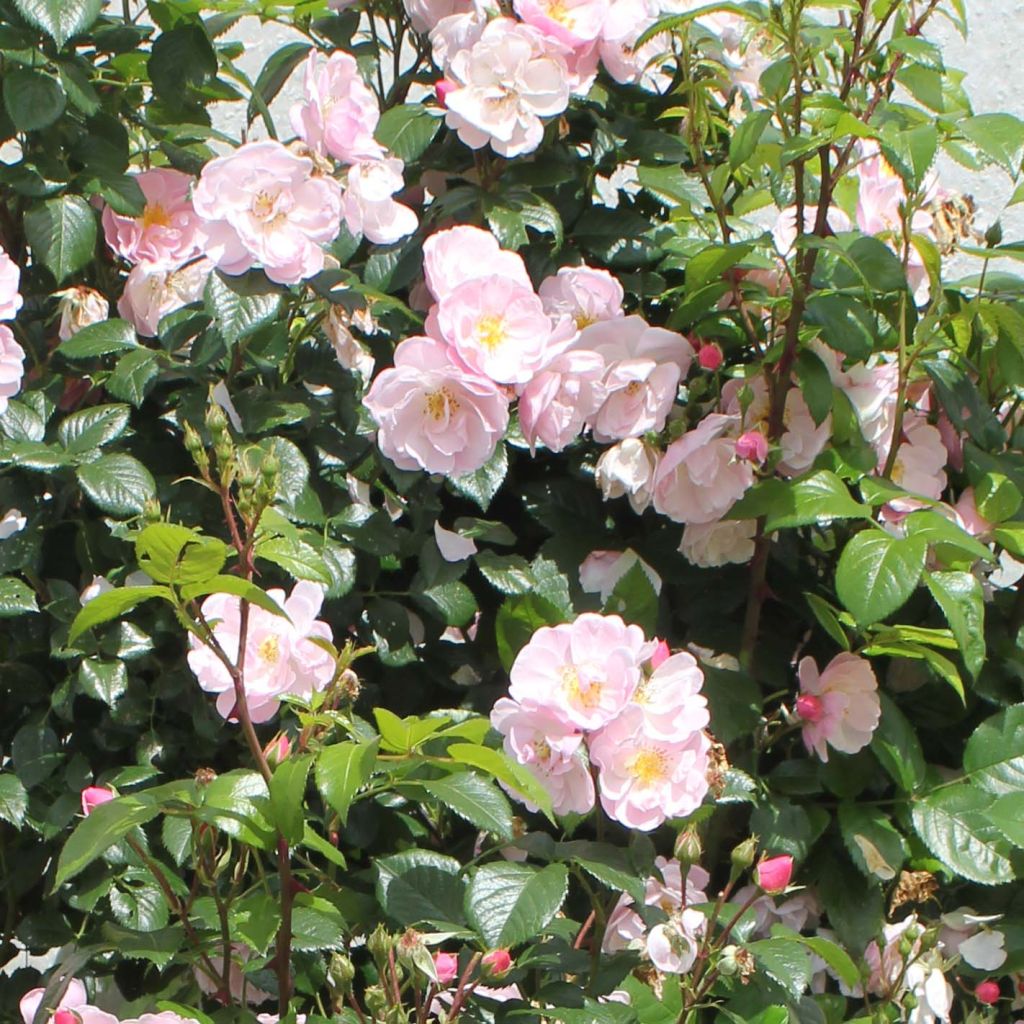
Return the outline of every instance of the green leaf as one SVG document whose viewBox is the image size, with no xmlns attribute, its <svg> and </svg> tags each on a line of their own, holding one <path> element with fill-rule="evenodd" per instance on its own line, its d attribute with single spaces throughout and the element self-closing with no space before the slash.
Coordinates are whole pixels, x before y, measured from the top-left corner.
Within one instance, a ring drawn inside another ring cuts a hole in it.
<svg viewBox="0 0 1024 1024">
<path fill-rule="evenodd" d="M 820 326 L 823 337 L 827 338 L 830 346 L 839 350 L 856 361 L 865 361 L 874 349 L 877 326 L 871 313 L 861 302 L 846 295 L 826 294 L 816 294 L 808 300 L 806 317 L 809 322 Z"/>
<path fill-rule="evenodd" d="M 313 762 L 312 755 L 288 756 L 275 770 L 269 784 L 271 813 L 273 821 L 281 835 L 292 845 L 298 844 L 302 839 L 304 831 L 304 801 L 307 778 Z"/>
<path fill-rule="evenodd" d="M 785 934 L 788 939 L 798 942 L 806 946 L 829 966 L 846 986 L 854 989 L 861 981 L 860 971 L 848 953 L 839 945 L 820 936 L 803 936 L 777 925 L 772 928 L 773 935 Z"/>
<path fill-rule="evenodd" d="M 87 202 L 78 195 L 68 195 L 49 200 L 29 210 L 24 219 L 25 232 L 34 256 L 49 269 L 59 284 L 86 266 L 93 257 L 97 235 L 96 215 Z"/>
<path fill-rule="evenodd" d="M 499 443 L 494 453 L 485 465 L 475 472 L 459 477 L 449 479 L 450 485 L 459 493 L 472 500 L 485 512 L 504 481 L 508 468 L 508 458 L 505 443 Z"/>
<path fill-rule="evenodd" d="M 839 822 L 842 835 L 848 851 L 855 864 L 871 879 L 886 882 L 895 878 L 907 855 L 907 848 L 902 836 L 892 825 L 888 817 L 878 809 L 844 801 L 839 808 Z"/>
<path fill-rule="evenodd" d="M 3 78 L 3 98 L 4 106 L 12 122 L 19 130 L 28 132 L 42 130 L 55 123 L 65 111 L 66 96 L 59 82 L 52 76 L 41 70 L 22 68 L 10 72 Z"/>
<path fill-rule="evenodd" d="M 801 393 L 816 425 L 821 425 L 832 410 L 834 388 L 827 368 L 821 358 L 814 352 L 808 349 L 800 352 L 795 365 L 796 374 L 800 383 Z"/>
<path fill-rule="evenodd" d="M 259 558 L 269 561 L 282 568 L 296 579 L 312 581 L 328 587 L 333 581 L 322 557 L 312 545 L 297 537 L 278 536 L 259 542 L 255 548 L 255 555 Z"/>
<path fill-rule="evenodd" d="M 934 791 L 913 806 L 912 817 L 915 830 L 928 848 L 946 867 L 959 876 L 983 885 L 997 885 L 1010 882 L 1014 877 L 1008 842 L 988 818 L 987 811 L 994 801 L 992 795 L 965 784 Z"/>
<path fill-rule="evenodd" d="M 292 42 L 280 47 L 265 62 L 253 86 L 253 95 L 249 102 L 247 112 L 247 122 L 251 124 L 257 115 L 265 110 L 278 94 L 294 70 L 312 49 L 309 44 L 301 42 Z M 268 131 L 272 126 L 268 123 Z M 268 115 L 264 114 L 265 122 Z"/>
<path fill-rule="evenodd" d="M 1004 475 L 996 472 L 986 472 L 975 483 L 974 491 L 977 509 L 982 516 L 991 523 L 1000 523 L 1013 517 L 1021 507 L 1022 501 L 1021 493 L 1013 482 Z"/>
<path fill-rule="evenodd" d="M 514 836 L 512 811 L 507 799 L 494 783 L 471 771 L 464 771 L 434 780 L 427 780 L 420 783 L 425 790 L 461 817 L 483 831 L 492 833 L 502 839 L 511 840 Z"/>
<path fill-rule="evenodd" d="M 375 865 L 377 872 L 377 901 L 387 915 L 403 925 L 410 926 L 425 922 L 446 924 L 462 922 L 465 884 L 461 876 L 461 864 L 455 858 L 421 849 L 414 849 L 402 853 L 377 859 Z"/>
<path fill-rule="evenodd" d="M 439 613 L 447 625 L 461 627 L 471 621 L 478 609 L 475 597 L 470 589 L 462 581 L 455 580 L 445 583 L 440 583 L 416 595 L 427 608 L 435 613 Z"/>
<path fill-rule="evenodd" d="M 753 154 L 772 116 L 771 111 L 767 110 L 760 110 L 748 114 L 742 123 L 737 127 L 730 140 L 729 147 L 729 165 L 734 170 L 747 161 Z"/>
<path fill-rule="evenodd" d="M 924 576 L 926 585 L 943 612 L 959 647 L 965 666 L 972 677 L 977 677 L 984 663 L 986 650 L 984 618 L 984 599 L 981 584 L 975 576 L 967 572 L 926 572 Z"/>
<path fill-rule="evenodd" d="M 216 271 L 208 278 L 203 301 L 209 314 L 213 318 L 227 345 L 232 345 L 278 317 L 283 293 L 260 272 L 251 272 L 239 277 L 229 277 Z"/>
<path fill-rule="evenodd" d="M 499 608 L 495 625 L 499 658 L 507 672 L 520 649 L 528 643 L 536 629 L 546 625 L 556 625 L 565 621 L 565 614 L 550 601 L 536 594 L 529 594 L 507 599 Z"/>
<path fill-rule="evenodd" d="M 992 563 L 994 559 L 988 548 L 954 522 L 932 510 L 920 510 L 911 513 L 903 522 L 905 535 L 923 538 L 936 551 L 936 555 L 947 563 L 956 559 L 966 557 L 973 561 L 979 559 Z"/>
<path fill-rule="evenodd" d="M 89 28 L 100 14 L 104 0 L 14 0 L 15 6 L 21 15 L 28 21 L 48 34 L 60 49 L 71 38 Z"/>
<path fill-rule="evenodd" d="M 506 594 L 527 594 L 536 584 L 529 564 L 522 555 L 500 555 L 488 550 L 482 550 L 475 555 L 476 564 L 484 577 L 499 591 Z"/>
<path fill-rule="evenodd" d="M 127 690 L 128 680 L 125 664 L 122 660 L 107 661 L 95 658 L 84 659 L 78 672 L 78 685 L 88 695 L 112 707 Z"/>
<path fill-rule="evenodd" d="M 564 865 L 553 864 L 539 870 L 527 864 L 507 862 L 484 865 L 475 872 L 466 893 L 465 906 L 467 918 L 489 948 L 508 948 L 538 937 L 560 909 L 567 893 L 568 871 Z"/>
<path fill-rule="evenodd" d="M 12 576 L 0 577 L 0 619 L 11 618 L 24 614 L 39 611 L 36 599 L 35 591 L 20 579 Z"/>
<path fill-rule="evenodd" d="M 765 802 L 755 810 L 751 817 L 750 826 L 752 832 L 760 837 L 762 849 L 773 852 L 788 853 L 799 861 L 804 860 L 829 823 L 828 815 L 820 808 L 812 805 L 805 807 L 777 797 Z"/>
<path fill-rule="evenodd" d="M 27 789 L 31 789 L 48 779 L 53 773 L 63 758 L 59 740 L 54 731 L 43 721 L 36 719 L 25 724 L 17 731 L 11 743 L 10 753 L 17 774 Z"/>
<path fill-rule="evenodd" d="M 160 805 L 151 799 L 135 796 L 123 796 L 95 807 L 87 817 L 79 823 L 65 844 L 60 854 L 53 886 L 54 890 L 78 874 L 137 827 L 151 821 L 161 813 Z"/>
<path fill-rule="evenodd" d="M 115 318 L 88 325 L 66 340 L 58 345 L 57 351 L 67 359 L 72 360 L 92 358 L 110 353 L 131 350 L 139 348 L 136 332 L 133 326 L 125 320 Z"/>
<path fill-rule="evenodd" d="M 998 829 L 1007 840 L 1019 848 L 1024 848 L 1024 793 L 1014 792 L 998 796 L 986 813 L 994 827 Z"/>
<path fill-rule="evenodd" d="M 1008 113 L 989 113 L 966 118 L 960 121 L 958 127 L 965 137 L 975 145 L 982 154 L 997 163 L 1013 177 L 1019 172 L 1024 151 L 1024 122 Z"/>
<path fill-rule="evenodd" d="M 92 407 L 73 413 L 62 421 L 58 428 L 58 440 L 71 453 L 79 455 L 95 451 L 123 434 L 128 426 L 130 411 L 128 407 L 123 405 L 106 405 Z"/>
<path fill-rule="evenodd" d="M 401 718 L 384 708 L 374 707 L 373 712 L 384 748 L 395 752 L 408 753 L 413 751 L 428 738 L 438 732 L 450 723 L 450 718 L 441 715 L 423 718 L 412 716 Z"/>
<path fill-rule="evenodd" d="M 805 990 L 810 980 L 811 970 L 811 960 L 809 952 L 798 939 L 788 938 L 772 938 L 748 943 L 746 948 L 753 954 L 759 966 L 772 978 L 785 989 L 793 999 L 799 999 Z"/>
<path fill-rule="evenodd" d="M 153 87 L 159 98 L 172 108 L 179 107 L 189 98 L 190 87 L 202 87 L 216 77 L 218 65 L 216 53 L 200 22 L 184 22 L 171 30 L 162 32 L 154 42 L 147 66 Z"/>
<path fill-rule="evenodd" d="M 839 598 L 861 626 L 883 620 L 902 606 L 918 585 L 924 567 L 927 545 L 921 538 L 897 538 L 881 530 L 866 530 L 853 537 L 842 551 L 836 570 L 836 587 Z"/>
<path fill-rule="evenodd" d="M 921 747 L 916 733 L 907 718 L 887 694 L 883 692 L 880 696 L 882 712 L 880 722 L 872 738 L 871 748 L 882 765 L 900 788 L 905 792 L 914 792 L 925 782 L 926 767 Z"/>
<path fill-rule="evenodd" d="M 253 846 L 269 850 L 276 845 L 273 830 L 266 816 L 269 793 L 265 779 L 258 772 L 237 768 L 219 775 L 202 789 L 202 806 L 197 813 L 199 817 L 225 833 Z"/>
<path fill-rule="evenodd" d="M 454 743 L 448 749 L 446 754 L 456 762 L 478 768 L 545 813 L 548 817 L 552 818 L 552 802 L 550 794 L 533 773 L 513 760 L 502 751 L 472 743 Z"/>
<path fill-rule="evenodd" d="M 651 636 L 656 633 L 659 608 L 659 596 L 641 563 L 637 561 L 616 583 L 603 609 L 605 613 L 619 614 L 627 623 L 632 623 L 642 627 L 646 635 Z"/>
<path fill-rule="evenodd" d="M 0 776 L 0 818 L 19 828 L 23 825 L 28 806 L 28 794 L 20 779 L 11 772 L 2 772 Z"/>
<path fill-rule="evenodd" d="M 124 516 L 143 512 L 147 500 L 156 496 L 156 484 L 148 469 L 134 457 L 123 453 L 101 455 L 96 461 L 79 467 L 77 473 L 78 482 L 87 495 L 101 510 L 116 515 Z"/>
<path fill-rule="evenodd" d="M 154 598 L 161 598 L 168 601 L 173 601 L 173 595 L 168 587 L 156 585 L 125 587 L 108 591 L 97 596 L 84 605 L 74 618 L 69 631 L 68 643 L 73 644 L 82 633 L 96 626 L 120 617 L 141 602 Z"/>
<path fill-rule="evenodd" d="M 827 470 L 821 470 L 796 480 L 769 479 L 758 484 L 744 495 L 730 510 L 729 518 L 740 519 L 766 517 L 765 532 L 799 526 L 816 524 L 833 519 L 866 518 L 870 517 L 870 508 L 858 502 L 851 496 L 845 483 L 835 474 Z"/>
<path fill-rule="evenodd" d="M 430 144 L 442 124 L 442 119 L 429 112 L 421 104 L 405 103 L 391 108 L 383 113 L 375 131 L 375 139 L 408 165 L 418 159 Z"/>
<path fill-rule="evenodd" d="M 730 245 L 711 245 L 701 250 L 690 258 L 686 265 L 685 288 L 685 296 L 689 297 L 706 284 L 718 281 L 726 271 L 748 255 L 755 247 L 750 243 L 739 243 Z"/>
<path fill-rule="evenodd" d="M 1024 704 L 1017 704 L 1004 709 L 981 724 L 970 737 L 965 748 L 963 766 L 973 784 L 989 792 L 999 795 L 1024 790 Z"/>
<path fill-rule="evenodd" d="M 316 784 L 324 799 L 338 815 L 342 825 L 346 824 L 349 810 L 358 792 L 368 781 L 373 773 L 379 741 L 375 739 L 358 743 L 348 741 L 326 747 L 318 755 L 315 774 Z"/>
<path fill-rule="evenodd" d="M 155 352 L 144 348 L 139 348 L 124 355 L 117 361 L 114 371 L 107 379 L 105 385 L 107 391 L 115 397 L 131 402 L 136 407 L 141 406 L 160 371 L 159 361 Z"/>
</svg>

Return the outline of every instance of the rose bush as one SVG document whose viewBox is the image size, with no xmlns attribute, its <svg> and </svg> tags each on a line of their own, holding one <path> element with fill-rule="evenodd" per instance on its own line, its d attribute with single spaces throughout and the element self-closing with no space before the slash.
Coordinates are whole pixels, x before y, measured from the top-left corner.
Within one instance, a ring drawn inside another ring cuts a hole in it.
<svg viewBox="0 0 1024 1024">
<path fill-rule="evenodd" d="M 1024 654 L 1024 312 L 1021 243 L 1003 241 L 998 215 L 943 185 L 938 156 L 1011 177 L 1023 201 L 1024 122 L 1007 113 L 977 114 L 928 32 L 941 15 L 966 30 L 959 2 L 691 4 L 677 0 L 330 0 L 0 0 L 0 784 L 0 1018 L 32 1024 L 267 1024 L 560 1021 L 569 1024 L 1007 1020 L 1024 1005 Z M 291 29 L 291 37 L 249 76 L 237 24 L 246 16 Z"/>
</svg>

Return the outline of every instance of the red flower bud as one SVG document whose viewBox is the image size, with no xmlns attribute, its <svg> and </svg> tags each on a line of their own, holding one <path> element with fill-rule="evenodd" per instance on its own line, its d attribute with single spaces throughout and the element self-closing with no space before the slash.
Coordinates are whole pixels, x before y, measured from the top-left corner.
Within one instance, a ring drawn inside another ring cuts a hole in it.
<svg viewBox="0 0 1024 1024">
<path fill-rule="evenodd" d="M 81 804 L 83 814 L 87 816 L 98 806 L 114 799 L 116 795 L 111 789 L 104 787 L 91 786 L 85 788 L 81 793 Z"/>
<path fill-rule="evenodd" d="M 768 454 L 768 443 L 761 431 L 753 430 L 744 433 L 736 441 L 736 454 L 741 459 L 759 464 L 763 463 Z"/>
<path fill-rule="evenodd" d="M 456 954 L 444 952 L 436 952 L 433 958 L 435 970 L 440 984 L 447 986 L 455 979 L 458 972 L 458 957 Z"/>
<path fill-rule="evenodd" d="M 821 700 L 817 696 L 810 694 L 801 694 L 796 701 L 796 710 L 799 717 L 805 721 L 815 723 L 820 721 L 824 713 L 824 709 Z"/>
<path fill-rule="evenodd" d="M 974 993 L 978 1001 L 985 1005 L 994 1005 L 1000 998 L 1000 988 L 998 982 L 990 979 L 986 979 L 978 984 L 975 989 Z"/>
<path fill-rule="evenodd" d="M 512 959 L 508 951 L 503 949 L 498 949 L 490 952 L 485 955 L 482 960 L 482 965 L 487 968 L 490 974 L 495 977 L 503 975 L 509 970 L 512 965 Z"/>
<path fill-rule="evenodd" d="M 794 861 L 791 855 L 780 855 L 762 860 L 756 867 L 756 879 L 758 887 L 768 894 L 775 894 L 783 892 L 789 884 L 792 874 Z"/>
<path fill-rule="evenodd" d="M 446 99 L 447 95 L 456 87 L 454 83 L 444 78 L 436 81 L 434 86 L 437 99 L 442 108 L 447 108 Z"/>
<path fill-rule="evenodd" d="M 56 1012 L 52 1019 L 52 1024 L 79 1024 L 78 1018 L 69 1010 L 63 1009 Z"/>
<path fill-rule="evenodd" d="M 718 370 L 724 362 L 724 357 L 721 348 L 716 344 L 712 343 L 708 343 L 701 346 L 697 354 L 698 362 L 701 368 L 712 372 Z"/>
</svg>

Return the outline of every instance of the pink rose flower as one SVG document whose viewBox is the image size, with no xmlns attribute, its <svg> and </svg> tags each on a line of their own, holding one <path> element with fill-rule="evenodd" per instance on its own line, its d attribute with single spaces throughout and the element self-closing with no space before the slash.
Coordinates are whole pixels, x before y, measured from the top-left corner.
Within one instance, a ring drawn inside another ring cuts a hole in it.
<svg viewBox="0 0 1024 1024">
<path fill-rule="evenodd" d="M 245 678 L 247 703 L 252 720 L 257 723 L 268 721 L 276 713 L 281 697 L 287 694 L 304 698 L 324 689 L 335 675 L 335 663 L 329 653 L 312 641 L 316 639 L 332 640 L 332 632 L 327 623 L 317 619 L 323 599 L 323 591 L 317 584 L 299 580 L 286 600 L 283 590 L 270 590 L 268 595 L 288 614 L 288 619 L 256 607 L 250 607 L 245 653 Z M 235 693 L 230 674 L 212 650 L 192 634 L 188 662 L 202 689 L 217 694 L 217 709 L 224 719 L 235 718 Z M 240 600 L 232 595 L 214 594 L 203 600 L 202 612 L 220 645 L 231 659 L 236 660 L 239 654 Z"/>
<path fill-rule="evenodd" d="M 797 702 L 797 712 L 803 723 L 803 739 L 808 751 L 814 751 L 823 762 L 828 762 L 828 746 L 847 754 L 856 753 L 869 743 L 881 716 L 877 681 L 868 661 L 854 654 L 842 653 L 831 660 L 820 674 L 815 660 L 811 657 L 802 658 L 798 667 L 801 692 Z"/>
<path fill-rule="evenodd" d="M 608 0 L 514 0 L 513 8 L 521 20 L 569 49 L 574 50 L 597 40 L 602 31 L 610 4 Z"/>
<path fill-rule="evenodd" d="M 522 258 L 516 253 L 501 249 L 497 241 L 490 232 L 471 226 L 463 225 L 437 232 L 425 240 L 423 247 L 423 262 L 426 285 L 435 300 L 440 301 L 457 287 L 467 281 L 497 275 L 525 288 L 533 288 Z"/>
<path fill-rule="evenodd" d="M 538 629 L 517 656 L 510 670 L 510 695 L 513 699 L 549 708 L 565 722 L 583 730 L 598 729 L 610 722 L 627 705 L 640 679 L 640 663 L 646 657 L 644 632 L 638 626 L 625 624 L 619 616 L 584 613 L 572 623 Z"/>
<path fill-rule="evenodd" d="M 314 165 L 311 159 L 295 155 L 279 142 L 269 141 L 246 143 L 225 157 L 216 158 L 205 166 L 192 196 L 195 209 L 203 220 L 206 254 L 225 273 L 237 275 L 260 263 L 271 280 L 283 284 L 292 284 L 321 272 L 325 263 L 322 245 L 331 242 L 339 233 L 342 202 L 340 185 L 330 177 L 314 174 Z"/>
<path fill-rule="evenodd" d="M 22 305 L 23 299 L 19 292 L 21 271 L 19 267 L 10 257 L 4 249 L 0 246 L 0 320 L 11 320 L 15 318 Z"/>
<path fill-rule="evenodd" d="M 663 973 L 681 974 L 690 970 L 696 961 L 699 943 L 707 930 L 707 918 L 699 911 L 687 908 L 673 917 L 666 923 L 656 925 L 649 933 L 646 946 L 647 954 L 656 969 Z"/>
<path fill-rule="evenodd" d="M 108 205 L 103 208 L 102 221 L 106 242 L 114 253 L 132 264 L 143 262 L 150 264 L 152 269 L 174 269 L 201 253 L 200 223 L 189 195 L 194 179 L 187 174 L 168 168 L 156 168 L 141 172 L 134 176 L 146 199 L 146 204 L 141 217 L 131 217 L 116 213 Z"/>
<path fill-rule="evenodd" d="M 580 585 L 585 592 L 598 594 L 603 605 L 607 602 L 617 584 L 635 565 L 639 564 L 652 585 L 656 593 L 660 594 L 663 582 L 657 572 L 631 548 L 621 552 L 615 551 L 593 551 L 581 564 L 579 572 Z"/>
<path fill-rule="evenodd" d="M 743 433 L 736 441 L 736 453 L 737 457 L 759 466 L 766 460 L 768 452 L 768 442 L 761 430 L 751 430 Z"/>
<path fill-rule="evenodd" d="M 27 524 L 27 519 L 18 508 L 13 508 L 4 513 L 0 518 L 0 541 L 5 540 L 23 530 Z"/>
<path fill-rule="evenodd" d="M 73 1009 L 86 1005 L 88 997 L 84 984 L 76 979 L 71 979 L 63 995 L 53 1010 Z M 41 1004 L 46 988 L 39 987 L 26 992 L 22 997 L 19 1003 L 19 1009 L 25 1024 L 32 1024 L 36 1013 Z"/>
<path fill-rule="evenodd" d="M 354 56 L 342 51 L 334 51 L 328 59 L 314 50 L 307 57 L 304 74 L 304 99 L 291 107 L 290 116 L 293 128 L 310 149 L 319 155 L 328 155 L 345 164 L 379 160 L 384 157 L 384 150 L 374 137 L 380 116 L 377 99 L 362 79 Z"/>
<path fill-rule="evenodd" d="M 97 807 L 115 799 L 116 795 L 109 787 L 90 786 L 82 790 L 81 795 L 81 803 L 83 815 L 87 816 Z"/>
<path fill-rule="evenodd" d="M 579 330 L 601 321 L 618 319 L 624 316 L 623 308 L 624 292 L 621 283 L 606 270 L 581 265 L 577 267 L 561 267 L 556 274 L 543 279 L 537 291 L 547 313 L 554 318 L 569 316 Z"/>
<path fill-rule="evenodd" d="M 595 480 L 605 500 L 627 496 L 634 511 L 639 515 L 647 508 L 652 500 L 654 484 L 661 455 L 657 450 L 638 438 L 628 438 L 604 451 L 598 461 L 595 473 Z"/>
<path fill-rule="evenodd" d="M 669 657 L 659 664 L 649 676 L 641 680 L 631 699 L 631 705 L 639 708 L 643 717 L 643 732 L 651 739 L 668 742 L 685 741 L 706 728 L 710 720 L 705 697 L 700 692 L 705 678 L 694 657 L 690 653 L 682 652 Z"/>
<path fill-rule="evenodd" d="M 671 41 L 667 34 L 660 34 L 639 47 L 634 46 L 641 34 L 664 15 L 657 4 L 641 0 L 612 0 L 604 23 L 599 44 L 600 60 L 611 77 L 621 84 L 637 84 L 651 92 L 662 93 L 671 85 L 672 76 L 665 69 L 666 60 L 671 54 Z"/>
<path fill-rule="evenodd" d="M 539 442 L 553 452 L 560 452 L 581 434 L 587 420 L 596 414 L 605 398 L 605 391 L 601 382 L 605 372 L 605 360 L 595 352 L 576 349 L 558 355 L 534 375 L 520 390 L 518 406 L 521 430 L 534 453 Z"/>
<path fill-rule="evenodd" d="M 717 567 L 728 564 L 744 564 L 752 559 L 755 548 L 756 520 L 720 520 L 708 523 L 687 523 L 684 528 L 679 550 L 690 563 L 701 568 Z"/>
<path fill-rule="evenodd" d="M 473 374 L 453 361 L 446 345 L 428 337 L 412 337 L 401 342 L 395 351 L 395 366 L 379 373 L 363 401 L 378 425 L 378 443 L 382 452 L 400 468 L 458 476 L 477 470 L 490 459 L 508 426 L 508 398 L 490 379 Z"/>
<path fill-rule="evenodd" d="M 374 244 L 391 244 L 414 232 L 418 225 L 417 214 L 409 207 L 396 201 L 392 196 L 404 187 L 403 173 L 404 163 L 396 158 L 360 161 L 349 168 L 343 199 L 343 215 L 349 231 L 356 236 L 361 234 Z"/>
<path fill-rule="evenodd" d="M 668 447 L 659 465 L 654 485 L 654 504 L 657 511 L 677 522 L 688 523 L 708 523 L 721 519 L 753 483 L 754 475 L 750 464 L 737 458 L 735 440 L 724 435 L 738 424 L 735 418 L 719 414 L 709 414 L 693 429 L 679 438 Z"/>
<path fill-rule="evenodd" d="M 440 21 L 453 15 L 468 14 L 474 6 L 472 0 L 403 0 L 403 5 L 409 17 L 414 31 L 423 34 L 430 32 Z"/>
<path fill-rule="evenodd" d="M 593 808 L 595 799 L 593 782 L 584 756 L 583 735 L 575 726 L 568 724 L 551 708 L 541 702 L 527 701 L 521 704 L 510 698 L 500 698 L 491 712 L 491 724 L 504 738 L 505 752 L 534 775 L 551 797 L 554 811 L 558 814 L 586 813 Z M 532 810 L 538 809 L 519 794 L 514 794 Z"/>
<path fill-rule="evenodd" d="M 681 334 L 650 326 L 639 315 L 598 322 L 584 329 L 573 347 L 595 351 L 603 357 L 608 367 L 603 383 L 607 396 L 592 423 L 595 440 L 606 442 L 638 436 L 648 431 L 662 429 L 675 399 L 679 383 L 689 370 L 694 354 L 692 346 Z"/>
<path fill-rule="evenodd" d="M 436 952 L 433 957 L 435 971 L 439 984 L 446 986 L 456 979 L 458 972 L 458 956 L 452 953 L 442 952 Z"/>
<path fill-rule="evenodd" d="M 133 324 L 139 334 L 148 337 L 158 336 L 161 318 L 202 298 L 213 265 L 204 258 L 174 270 L 151 269 L 147 264 L 139 264 L 132 269 L 125 282 L 124 290 L 117 307 L 121 317 Z"/>
<path fill-rule="evenodd" d="M 567 107 L 569 96 L 568 69 L 562 55 L 535 29 L 506 17 L 497 17 L 488 23 L 477 41 L 468 49 L 460 50 L 451 61 L 447 76 L 456 86 L 446 96 L 446 124 L 457 132 L 461 141 L 472 149 L 479 149 L 489 144 L 500 156 L 513 157 L 536 150 L 542 139 L 544 126 L 541 119 L 562 113 Z M 501 97 L 501 103 L 493 102 L 496 95 Z"/>
<path fill-rule="evenodd" d="M 442 338 L 451 345 L 468 368 L 499 383 L 525 384 L 548 359 L 548 346 L 552 341 L 552 323 L 534 291 L 502 276 L 492 275 L 463 282 L 441 299 L 437 309 L 437 326 Z"/>
<path fill-rule="evenodd" d="M 789 254 L 797 239 L 797 207 L 793 206 L 781 211 L 772 230 L 773 240 L 779 253 L 784 256 Z M 848 216 L 838 207 L 830 206 L 826 213 L 826 227 L 835 234 L 851 230 L 853 226 Z M 804 233 L 812 233 L 816 224 L 818 210 L 815 205 L 807 205 L 804 211 Z"/>
<path fill-rule="evenodd" d="M 657 740 L 647 735 L 644 711 L 634 705 L 627 708 L 589 740 L 590 758 L 599 768 L 598 782 L 602 807 L 609 816 L 629 828 L 650 832 L 669 818 L 688 815 L 699 807 L 707 791 L 707 756 L 711 743 L 703 732 L 693 733 L 682 740 L 670 741 Z"/>
<path fill-rule="evenodd" d="M 156 1013 L 146 1013 L 137 1018 L 124 1021 L 120 1024 L 199 1024 L 194 1018 L 186 1018 L 172 1011 L 163 1011 Z M 91 1024 L 91 1022 L 83 1020 L 83 1024 Z M 301 1024 L 301 1020 L 297 1020 L 297 1024 Z"/>
<path fill-rule="evenodd" d="M 902 437 L 892 469 L 891 478 L 894 483 L 908 491 L 935 500 L 940 498 L 947 484 L 945 469 L 948 453 L 939 430 L 927 422 L 923 415 L 908 411 L 903 420 Z M 921 507 L 921 503 L 913 499 L 895 499 L 888 505 L 900 513 Z M 878 445 L 879 469 L 883 468 L 888 455 L 888 445 Z"/>
<path fill-rule="evenodd" d="M 755 870 L 757 884 L 760 889 L 769 894 L 777 894 L 783 892 L 789 885 L 793 870 L 794 860 L 791 855 L 779 855 L 774 857 L 764 859 L 759 862 Z"/>
<path fill-rule="evenodd" d="M 74 286 L 54 294 L 59 298 L 58 313 L 60 320 L 58 334 L 60 341 L 66 341 L 79 331 L 92 324 L 102 322 L 108 319 L 110 311 L 109 301 L 99 292 L 86 286 Z"/>
<path fill-rule="evenodd" d="M 9 399 L 18 394 L 21 388 L 24 371 L 25 352 L 15 339 L 11 330 L 4 324 L 0 324 L 0 415 L 7 409 Z"/>
</svg>

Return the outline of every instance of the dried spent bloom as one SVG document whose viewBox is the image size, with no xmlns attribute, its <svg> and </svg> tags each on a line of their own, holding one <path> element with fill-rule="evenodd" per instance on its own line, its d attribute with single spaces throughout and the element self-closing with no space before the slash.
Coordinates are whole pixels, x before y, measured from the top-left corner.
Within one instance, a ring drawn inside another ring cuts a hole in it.
<svg viewBox="0 0 1024 1024">
<path fill-rule="evenodd" d="M 877 680 L 868 660 L 846 652 L 836 655 L 820 673 L 813 657 L 802 658 L 798 667 L 801 692 L 797 700 L 797 712 L 803 723 L 803 739 L 808 750 L 815 752 L 823 762 L 828 762 L 828 746 L 851 755 L 869 744 L 881 714 Z"/>
<path fill-rule="evenodd" d="M 110 307 L 107 298 L 94 289 L 84 286 L 74 286 L 55 293 L 59 299 L 57 312 L 60 318 L 58 334 L 59 341 L 66 341 L 88 325 L 105 321 L 109 316 Z"/>
</svg>

